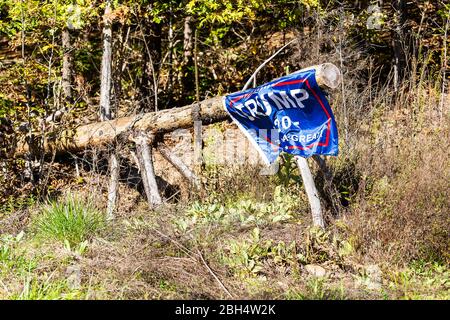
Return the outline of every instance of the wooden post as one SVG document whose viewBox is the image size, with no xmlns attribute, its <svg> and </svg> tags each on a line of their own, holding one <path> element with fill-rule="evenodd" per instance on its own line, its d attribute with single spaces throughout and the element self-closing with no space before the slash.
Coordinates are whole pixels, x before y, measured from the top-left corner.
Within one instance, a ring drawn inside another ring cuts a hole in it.
<svg viewBox="0 0 450 320">
<path fill-rule="evenodd" d="M 203 142 L 202 131 L 203 129 L 202 122 L 199 115 L 198 107 L 193 107 L 194 130 L 194 136 L 193 147 L 194 155 L 193 153 L 194 159 L 193 157 L 194 163 L 194 171 L 197 175 L 201 176 L 203 165 Z"/>
<path fill-rule="evenodd" d="M 161 204 L 162 204 L 162 199 L 159 193 L 157 184 L 153 165 L 152 152 L 151 145 L 155 137 L 151 134 L 147 135 L 143 133 L 139 133 L 135 138 L 132 138 L 136 145 L 137 157 L 139 161 L 140 170 L 143 183 L 149 206 L 153 208 Z"/>
<path fill-rule="evenodd" d="M 112 153 L 110 157 L 110 162 L 109 166 L 110 170 L 110 181 L 108 189 L 108 193 L 107 216 L 107 220 L 111 220 L 114 219 L 114 211 L 116 203 L 117 196 L 119 183 L 119 177 L 120 169 L 116 154 Z"/>
<path fill-rule="evenodd" d="M 296 160 L 302 176 L 303 182 L 307 195 L 311 208 L 313 221 L 313 225 L 321 228 L 325 228 L 325 225 L 322 213 L 320 199 L 310 170 L 306 159 L 302 157 L 296 156 Z"/>
</svg>

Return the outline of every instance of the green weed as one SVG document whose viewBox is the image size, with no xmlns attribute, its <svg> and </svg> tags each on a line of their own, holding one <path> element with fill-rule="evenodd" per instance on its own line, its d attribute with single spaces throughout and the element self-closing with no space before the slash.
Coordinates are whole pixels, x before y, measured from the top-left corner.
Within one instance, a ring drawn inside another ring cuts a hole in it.
<svg viewBox="0 0 450 320">
<path fill-rule="evenodd" d="M 71 197 L 63 199 L 62 202 L 52 201 L 42 209 L 34 224 L 37 238 L 47 240 L 51 239 L 64 242 L 67 247 L 75 247 L 88 240 L 105 227 L 106 223 L 104 215 L 90 202 Z"/>
<path fill-rule="evenodd" d="M 313 277 L 307 281 L 306 285 L 305 290 L 301 292 L 296 290 L 290 290 L 286 295 L 286 299 L 291 300 L 341 300 L 345 299 L 345 291 L 344 287 L 342 283 L 337 287 L 331 287 L 327 285 L 325 278 L 319 278 Z"/>
<path fill-rule="evenodd" d="M 32 276 L 28 276 L 24 278 L 21 292 L 12 294 L 9 298 L 12 300 L 50 300 L 73 299 L 79 299 L 83 297 L 83 293 L 78 290 L 73 290 L 68 287 L 66 280 L 52 280 L 52 274 L 42 280 Z"/>
<path fill-rule="evenodd" d="M 409 267 L 402 270 L 396 271 L 389 273 L 389 286 L 393 291 L 397 291 L 400 298 L 405 299 L 450 299 L 450 271 L 448 266 L 435 262 L 434 263 L 419 261 L 414 261 Z"/>
<path fill-rule="evenodd" d="M 8 272 L 13 271 L 17 274 L 24 274 L 31 271 L 35 269 L 37 265 L 37 260 L 30 258 L 26 258 L 19 249 L 19 245 L 24 237 L 24 233 L 20 232 L 17 236 L 9 235 L 2 235 L 0 238 L 0 276 L 5 276 Z"/>
<path fill-rule="evenodd" d="M 235 275 L 241 278 L 253 277 L 261 274 L 264 268 L 264 263 L 268 263 L 274 265 L 287 265 L 295 268 L 297 265 L 298 257 L 296 253 L 296 246 L 295 241 L 287 245 L 283 242 L 279 242 L 274 244 L 272 240 L 260 240 L 260 228 L 253 228 L 250 238 L 242 241 L 233 240 L 229 242 L 227 248 L 222 257 L 223 263 L 232 269 Z"/>
<path fill-rule="evenodd" d="M 212 224 L 218 224 L 224 226 L 231 225 L 237 223 L 244 227 L 253 226 L 262 226 L 273 223 L 292 222 L 298 215 L 299 208 L 303 200 L 282 186 L 277 186 L 273 196 L 273 201 L 269 202 L 259 202 L 254 199 L 242 198 L 229 199 L 226 203 L 208 202 L 195 202 L 185 211 L 185 215 L 174 220 L 173 222 L 179 231 L 184 232 L 201 225 Z"/>
</svg>

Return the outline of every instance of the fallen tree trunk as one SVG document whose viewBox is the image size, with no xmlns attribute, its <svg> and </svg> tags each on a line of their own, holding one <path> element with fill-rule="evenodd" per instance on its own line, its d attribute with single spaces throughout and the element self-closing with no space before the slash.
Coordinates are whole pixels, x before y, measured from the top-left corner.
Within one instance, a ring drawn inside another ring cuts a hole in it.
<svg viewBox="0 0 450 320">
<path fill-rule="evenodd" d="M 229 117 L 223 106 L 222 101 L 223 97 L 220 96 L 187 106 L 179 108 L 175 108 L 129 117 L 125 117 L 107 121 L 99 122 L 81 126 L 72 130 L 65 130 L 58 137 L 46 138 L 44 142 L 43 152 L 50 154 L 54 153 L 59 154 L 69 152 L 76 152 L 81 151 L 87 148 L 97 147 L 111 143 L 122 135 L 133 130 L 137 130 L 156 133 L 165 133 L 173 131 L 180 128 L 186 128 L 194 126 L 192 116 L 193 108 L 198 107 L 198 119 L 205 125 L 225 120 Z M 312 68 L 316 69 L 316 80 L 319 86 L 327 88 L 336 88 L 340 82 L 341 76 L 340 71 L 334 64 L 326 63 L 321 65 L 308 68 Z M 22 156 L 29 152 L 30 148 L 28 144 L 24 142 L 17 146 L 15 156 Z"/>
<path fill-rule="evenodd" d="M 46 138 L 44 144 L 44 152 L 51 155 L 54 150 L 58 154 L 69 152 L 74 152 L 81 151 L 89 147 L 94 147 L 112 143 L 117 138 L 121 135 L 132 130 L 152 131 L 160 133 L 170 132 L 180 128 L 187 128 L 193 126 L 192 115 L 192 111 L 193 105 L 183 107 L 170 109 L 129 117 L 118 118 L 113 120 L 94 123 L 78 127 L 72 130 L 65 130 L 57 138 Z M 222 105 L 222 97 L 217 97 L 200 102 L 200 119 L 203 123 L 208 124 L 225 120 L 228 116 Z M 15 154 L 17 156 L 22 156 L 29 152 L 29 145 L 25 142 L 18 145 Z"/>
</svg>

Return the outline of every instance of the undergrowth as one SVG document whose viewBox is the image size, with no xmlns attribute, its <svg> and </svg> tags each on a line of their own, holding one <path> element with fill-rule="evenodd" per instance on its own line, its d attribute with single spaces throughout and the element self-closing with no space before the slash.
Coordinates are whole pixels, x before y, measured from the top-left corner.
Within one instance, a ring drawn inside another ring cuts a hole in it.
<svg viewBox="0 0 450 320">
<path fill-rule="evenodd" d="M 71 246 L 75 246 L 85 241 L 89 240 L 100 231 L 104 229 L 106 225 L 106 221 L 103 213 L 96 208 L 92 202 L 69 196 L 58 201 L 52 201 L 44 206 L 37 215 L 32 227 L 35 231 L 37 238 L 44 240 L 56 240 L 68 243 Z"/>
</svg>

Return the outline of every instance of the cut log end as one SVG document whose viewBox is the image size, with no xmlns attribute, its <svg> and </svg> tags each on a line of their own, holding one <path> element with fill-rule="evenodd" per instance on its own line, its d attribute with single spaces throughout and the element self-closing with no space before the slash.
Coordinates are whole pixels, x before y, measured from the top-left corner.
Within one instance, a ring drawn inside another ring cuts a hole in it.
<svg viewBox="0 0 450 320">
<path fill-rule="evenodd" d="M 325 63 L 316 67 L 316 80 L 319 85 L 320 86 L 324 86 L 333 89 L 337 88 L 340 84 L 342 80 L 342 75 L 340 70 L 338 67 L 331 63 Z"/>
</svg>

